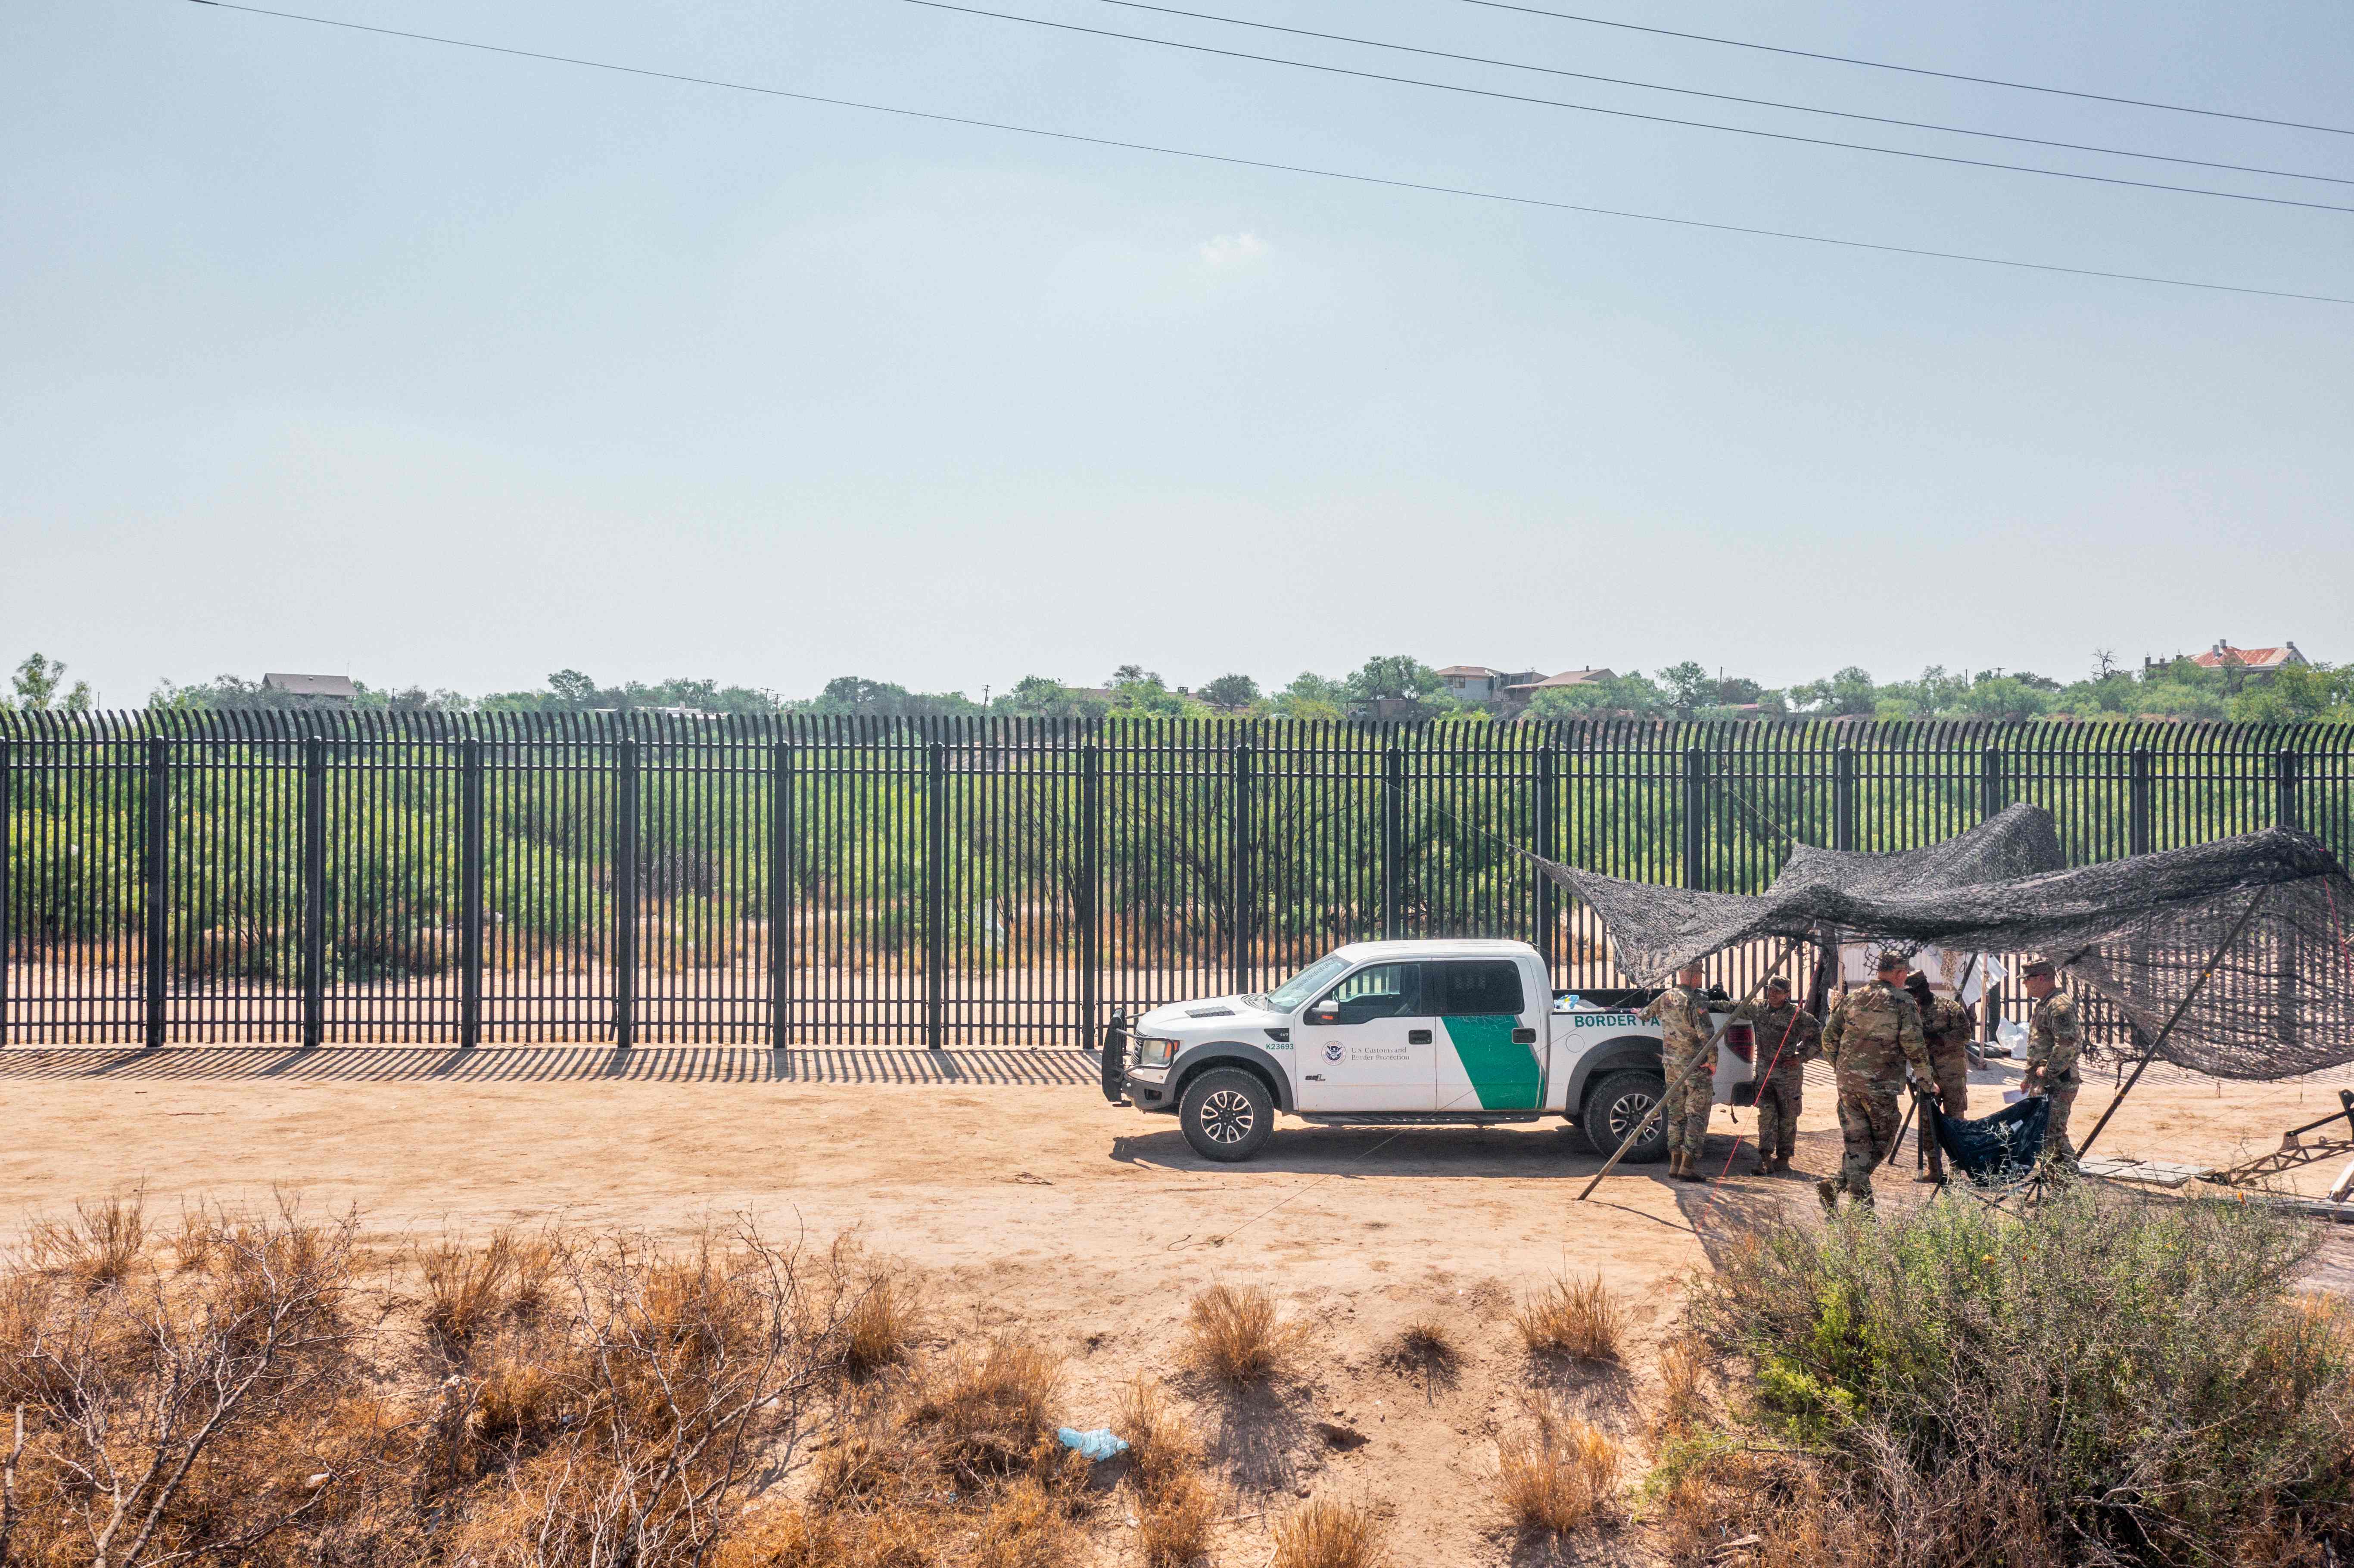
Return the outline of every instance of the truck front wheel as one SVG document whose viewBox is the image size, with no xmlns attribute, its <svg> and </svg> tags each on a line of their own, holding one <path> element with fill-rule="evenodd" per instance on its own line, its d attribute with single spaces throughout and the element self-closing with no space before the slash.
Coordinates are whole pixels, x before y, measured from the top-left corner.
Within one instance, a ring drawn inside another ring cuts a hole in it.
<svg viewBox="0 0 2354 1568">
<path fill-rule="evenodd" d="M 1581 1134 L 1594 1152 L 1606 1159 L 1617 1151 L 1621 1141 L 1659 1105 L 1664 1092 L 1664 1079 L 1655 1073 L 1636 1069 L 1609 1073 L 1586 1096 L 1580 1123 Z M 1653 1117 L 1646 1135 L 1628 1150 L 1625 1160 L 1630 1162 L 1654 1162 L 1665 1157 L 1667 1136 L 1663 1118 Z"/>
<path fill-rule="evenodd" d="M 1272 1136 L 1275 1110 L 1274 1098 L 1265 1083 L 1253 1073 L 1235 1068 L 1218 1068 L 1204 1072 L 1187 1085 L 1181 1102 L 1179 1122 L 1188 1144 L 1202 1157 L 1216 1162 L 1239 1162 L 1254 1157 Z"/>
</svg>

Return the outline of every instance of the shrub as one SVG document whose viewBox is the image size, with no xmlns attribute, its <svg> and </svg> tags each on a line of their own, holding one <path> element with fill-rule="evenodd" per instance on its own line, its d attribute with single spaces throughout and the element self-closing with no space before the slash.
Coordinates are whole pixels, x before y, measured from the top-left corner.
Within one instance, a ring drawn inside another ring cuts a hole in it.
<svg viewBox="0 0 2354 1568">
<path fill-rule="evenodd" d="M 1558 1538 L 1583 1527 L 1601 1511 L 1614 1490 L 1620 1460 L 1618 1446 L 1604 1433 L 1583 1420 L 1557 1414 L 1547 1405 L 1534 1407 L 1532 1429 L 1523 1436 L 1500 1446 L 1499 1495 L 1513 1524 L 1526 1536 Z"/>
<path fill-rule="evenodd" d="M 1579 1360 L 1617 1360 L 1627 1324 L 1626 1312 L 1616 1295 L 1596 1277 L 1578 1280 L 1564 1276 L 1528 1300 L 1515 1312 L 1514 1320 L 1529 1351 L 1534 1354 Z"/>
<path fill-rule="evenodd" d="M 1216 1520 L 1217 1498 L 1213 1487 L 1196 1471 L 1183 1470 L 1168 1477 L 1148 1494 L 1139 1516 L 1139 1544 L 1146 1568 L 1188 1568 L 1208 1557 Z"/>
<path fill-rule="evenodd" d="M 1371 1568 L 1383 1560 L 1381 1525 L 1371 1512 L 1362 1508 L 1319 1499 L 1296 1510 L 1275 1527 L 1276 1544 L 1269 1568 Z"/>
<path fill-rule="evenodd" d="M 1250 1287 L 1238 1290 L 1218 1284 L 1193 1297 L 1189 1308 L 1190 1359 L 1194 1367 L 1215 1382 L 1232 1388 L 1262 1383 L 1281 1370 L 1297 1351 L 1304 1334 L 1301 1325 L 1282 1320 L 1274 1298 L 1262 1287 Z"/>
<path fill-rule="evenodd" d="M 841 1327 L 843 1364 L 851 1374 L 863 1377 L 905 1360 L 920 1328 L 913 1292 L 899 1277 L 882 1273 L 868 1279 L 843 1310 Z"/>
<path fill-rule="evenodd" d="M 1022 1466 L 1042 1441 L 1053 1442 L 1053 1414 L 1061 1393 L 1061 1367 L 1034 1345 L 1013 1337 L 999 1337 L 980 1352 L 952 1363 L 944 1374 L 922 1392 L 913 1414 L 912 1424 L 928 1431 L 938 1464 L 949 1476 L 970 1485 L 1010 1474 Z"/>
<path fill-rule="evenodd" d="M 1822 1454 L 1826 1489 L 1849 1498 L 1902 1564 L 2277 1561 L 2300 1540 L 2354 1537 L 2354 1325 L 2343 1305 L 2297 1297 L 2290 1282 L 2318 1243 L 2308 1225 L 2253 1203 L 2123 1200 L 2073 1186 L 2021 1218 L 1977 1203 L 1938 1202 L 1907 1215 L 1769 1231 L 1695 1290 L 1694 1313 L 1720 1346 L 1746 1357 L 1754 1416 L 1780 1444 Z"/>
<path fill-rule="evenodd" d="M 27 1242 L 36 1266 L 65 1275 L 86 1288 L 95 1289 L 122 1282 L 141 1257 L 147 1239 L 143 1198 L 136 1194 L 92 1203 L 76 1202 L 73 1219 L 39 1222 L 31 1227 Z"/>
</svg>

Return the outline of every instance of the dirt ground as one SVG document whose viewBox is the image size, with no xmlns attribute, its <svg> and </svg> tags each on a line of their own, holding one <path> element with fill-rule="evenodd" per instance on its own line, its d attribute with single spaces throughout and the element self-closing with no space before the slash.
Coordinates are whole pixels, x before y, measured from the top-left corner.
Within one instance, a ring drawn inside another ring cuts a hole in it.
<svg viewBox="0 0 2354 1568">
<path fill-rule="evenodd" d="M 1558 1394 L 1627 1440 L 1631 1482 L 1646 1459 L 1641 1420 L 1659 1343 L 1676 1331 L 1681 1283 L 1728 1241 L 1787 1203 L 1812 1210 L 1810 1181 L 1740 1176 L 1704 1188 L 1669 1183 L 1655 1167 L 1622 1168 L 1585 1204 L 1573 1200 L 1599 1161 L 1562 1127 L 1360 1131 L 1288 1124 L 1261 1159 L 1235 1168 L 1193 1157 L 1171 1119 L 1106 1105 L 1079 1053 L 944 1053 L 642 1050 L 624 1065 L 604 1053 L 484 1049 L 458 1061 L 441 1050 L 184 1050 L 148 1054 L 16 1047 L 0 1054 L 0 1239 L 79 1199 L 143 1189 L 152 1210 L 292 1192 L 308 1205 L 358 1205 L 375 1239 L 556 1220 L 674 1234 L 744 1213 L 773 1234 L 854 1233 L 929 1276 L 933 1332 L 948 1339 L 1015 1326 L 1068 1354 L 1071 1425 L 1109 1423 L 1123 1380 L 1174 1372 L 1187 1298 L 1212 1282 L 1266 1285 L 1310 1327 L 1303 1373 L 1267 1398 L 1235 1406 L 1196 1390 L 1192 1403 L 1235 1489 L 1220 1562 L 1256 1568 L 1268 1554 L 1268 1520 L 1301 1496 L 1332 1491 L 1384 1509 L 1396 1562 L 1438 1564 L 1502 1563 L 1513 1556 L 1490 1493 L 1497 1435 L 1513 1425 L 1533 1376 L 1509 1319 L 1515 1302 L 1561 1273 L 1598 1272 L 1632 1307 L 1637 1342 L 1624 1367 L 1573 1379 Z M 2168 1072 L 2147 1078 L 2103 1139 L 2104 1152 L 2209 1163 L 2275 1146 L 2281 1129 L 2334 1109 L 2344 1078 L 2243 1086 Z M 1431 1380 L 1384 1357 L 1401 1329 L 1435 1318 L 1468 1352 L 1455 1374 Z M 1811 1175 L 1834 1168 L 1840 1145 L 1827 1083 L 1810 1081 L 1797 1165 Z M 1723 1166 L 1751 1118 L 1719 1108 L 1711 1165 Z M 1907 1154 L 1882 1174 L 1888 1200 L 1917 1201 Z M 1641 1531 L 1631 1527 L 1598 1550 L 1618 1561 L 1646 1560 Z M 2108 1099 L 2106 1080 L 2085 1090 L 2073 1124 L 2081 1139 Z M 1976 1076 L 1981 1115 L 2016 1074 L 1999 1065 Z M 2295 1185 L 2317 1192 L 2337 1174 L 2335 1163 L 2306 1168 Z M 1115 1520 L 1103 1561 L 1125 1562 Z"/>
</svg>

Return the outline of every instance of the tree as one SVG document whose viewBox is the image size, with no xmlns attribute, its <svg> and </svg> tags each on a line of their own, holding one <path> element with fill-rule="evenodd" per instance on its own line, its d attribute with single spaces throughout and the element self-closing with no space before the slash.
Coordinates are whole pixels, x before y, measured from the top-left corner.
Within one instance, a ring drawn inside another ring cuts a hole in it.
<svg viewBox="0 0 2354 1568">
<path fill-rule="evenodd" d="M 1352 702 L 1366 703 L 1384 699 L 1426 701 L 1445 694 L 1445 683 L 1431 668 L 1406 655 L 1373 657 L 1342 683 Z"/>
<path fill-rule="evenodd" d="M 62 662 L 51 660 L 36 651 L 18 666 L 11 682 L 15 698 L 13 705 L 28 712 L 50 712 L 54 702 L 56 711 L 72 714 L 87 713 L 92 705 L 92 694 L 86 682 L 78 682 L 60 698 L 58 694 L 69 667 Z"/>
<path fill-rule="evenodd" d="M 595 705 L 599 695 L 599 689 L 593 680 L 578 671 L 567 668 L 550 674 L 547 681 L 549 690 L 559 702 L 575 708 L 587 708 Z"/>
<path fill-rule="evenodd" d="M 1332 681 L 1310 672 L 1303 672 L 1272 699 L 1270 705 L 1278 716 L 1298 719 L 1338 719 L 1345 716 L 1348 695 L 1343 683 Z"/>
<path fill-rule="evenodd" d="M 1837 671 L 1829 679 L 1793 686 L 1788 693 L 1792 707 L 1815 716 L 1871 716 L 1877 712 L 1878 695 L 1869 673 L 1859 667 L 1851 666 Z"/>
<path fill-rule="evenodd" d="M 1170 691 L 1158 673 L 1146 672 L 1134 665 L 1124 665 L 1115 672 L 1111 690 L 1111 710 L 1117 714 L 1144 717 L 1182 717 L 1199 711 L 1199 705 L 1182 694 Z"/>
<path fill-rule="evenodd" d="M 1214 706 L 1229 709 L 1244 708 L 1257 701 L 1260 695 L 1258 685 L 1253 678 L 1246 674 L 1232 673 L 1220 676 L 1204 684 L 1199 694 L 1202 699 Z"/>
<path fill-rule="evenodd" d="M 1681 711 L 1687 711 L 1715 700 L 1715 681 L 1698 662 L 1687 661 L 1659 671 L 1656 680 L 1666 694 L 1670 705 Z"/>
</svg>

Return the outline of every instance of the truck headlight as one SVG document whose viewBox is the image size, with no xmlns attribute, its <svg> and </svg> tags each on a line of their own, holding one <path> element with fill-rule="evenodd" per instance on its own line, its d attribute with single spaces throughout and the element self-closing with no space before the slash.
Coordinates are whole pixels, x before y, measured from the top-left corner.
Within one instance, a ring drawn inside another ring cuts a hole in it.
<svg viewBox="0 0 2354 1568">
<path fill-rule="evenodd" d="M 1135 1064 L 1140 1066 L 1156 1066 L 1167 1065 L 1178 1052 L 1178 1043 L 1172 1039 L 1138 1036 L 1135 1041 L 1136 1050 Z"/>
</svg>

